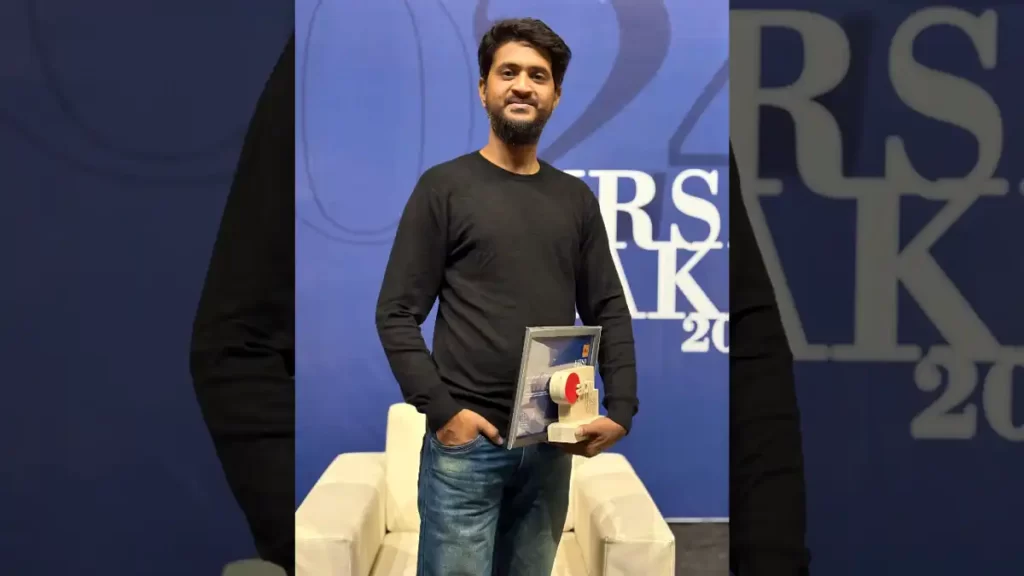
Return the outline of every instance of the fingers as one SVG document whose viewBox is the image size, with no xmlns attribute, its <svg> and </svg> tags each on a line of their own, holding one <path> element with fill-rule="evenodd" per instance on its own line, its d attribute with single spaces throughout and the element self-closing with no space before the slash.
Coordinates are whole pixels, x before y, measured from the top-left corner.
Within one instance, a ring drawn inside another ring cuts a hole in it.
<svg viewBox="0 0 1024 576">
<path fill-rule="evenodd" d="M 585 443 L 577 443 L 573 444 L 563 443 L 558 443 L 557 445 L 563 452 L 574 455 L 585 457 L 592 457 L 587 452 L 587 447 Z"/>
<path fill-rule="evenodd" d="M 503 441 L 497 428 L 483 417 L 479 415 L 478 424 L 478 428 L 479 432 L 489 439 L 492 442 L 497 445 L 502 445 Z"/>
<path fill-rule="evenodd" d="M 595 437 L 585 443 L 585 455 L 589 458 L 597 455 L 601 453 L 605 447 L 605 442 L 602 441 L 603 439 L 599 437 Z"/>
<path fill-rule="evenodd" d="M 564 451 L 571 454 L 590 458 L 602 452 L 605 444 L 598 438 L 592 438 L 587 440 L 582 440 L 576 443 L 559 443 L 558 446 Z"/>
</svg>

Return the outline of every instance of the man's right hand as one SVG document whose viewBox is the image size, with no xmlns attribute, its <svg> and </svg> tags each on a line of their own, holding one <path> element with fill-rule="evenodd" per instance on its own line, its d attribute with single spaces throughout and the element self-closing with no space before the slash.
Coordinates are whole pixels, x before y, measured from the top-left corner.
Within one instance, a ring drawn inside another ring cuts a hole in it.
<svg viewBox="0 0 1024 576">
<path fill-rule="evenodd" d="M 436 437 L 441 444 L 448 446 L 457 446 L 469 443 L 479 434 L 483 435 L 496 445 L 501 445 L 503 441 L 496 427 L 479 414 L 467 409 L 462 409 L 445 424 L 441 429 L 436 432 Z"/>
</svg>

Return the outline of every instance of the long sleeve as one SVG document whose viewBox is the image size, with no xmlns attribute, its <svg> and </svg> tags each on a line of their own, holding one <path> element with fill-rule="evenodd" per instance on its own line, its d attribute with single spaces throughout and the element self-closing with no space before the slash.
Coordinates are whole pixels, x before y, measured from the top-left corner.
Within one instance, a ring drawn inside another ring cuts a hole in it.
<svg viewBox="0 0 1024 576">
<path fill-rule="evenodd" d="M 596 198 L 588 190 L 585 195 L 584 228 L 581 255 L 581 268 L 577 285 L 577 308 L 584 325 L 601 325 L 602 331 L 599 349 L 598 365 L 605 388 L 603 402 L 609 418 L 624 427 L 628 432 L 631 428 L 632 420 L 638 409 L 636 363 L 632 321 L 621 283 L 610 252 L 611 247 Z"/>
<path fill-rule="evenodd" d="M 294 77 L 294 36 L 280 58 L 256 106 L 224 210 L 193 327 L 190 364 L 196 396 L 229 485 L 247 519 L 261 557 L 291 570 L 294 556 Z"/>
<path fill-rule="evenodd" d="M 404 209 L 387 265 L 376 309 L 376 324 L 379 337 L 394 375 L 407 402 L 426 415 L 430 429 L 437 430 L 446 424 L 461 408 L 453 399 L 441 379 L 423 338 L 420 326 L 424 322 L 437 299 L 444 274 L 447 251 L 447 203 L 429 183 L 429 177 L 426 173 L 417 184 Z"/>
<path fill-rule="evenodd" d="M 805 490 L 800 426 L 793 371 L 793 357 L 782 325 L 773 290 L 744 205 L 736 163 L 730 149 L 730 226 L 731 230 L 730 289 L 731 324 L 730 343 L 730 552 L 733 570 L 739 576 L 799 576 L 807 573 L 809 557 L 805 544 Z"/>
</svg>

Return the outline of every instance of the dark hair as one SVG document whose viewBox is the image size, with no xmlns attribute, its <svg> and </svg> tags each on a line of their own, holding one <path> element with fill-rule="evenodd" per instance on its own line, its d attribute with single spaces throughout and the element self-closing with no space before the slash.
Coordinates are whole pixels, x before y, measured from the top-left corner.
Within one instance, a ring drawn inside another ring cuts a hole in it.
<svg viewBox="0 0 1024 576">
<path fill-rule="evenodd" d="M 490 72 L 496 51 L 502 46 L 510 42 L 522 42 L 528 44 L 543 54 L 550 63 L 555 86 L 560 88 L 571 58 L 571 51 L 563 39 L 542 21 L 531 18 L 504 19 L 494 24 L 481 40 L 478 51 L 478 60 L 481 79 L 486 79 Z"/>
</svg>

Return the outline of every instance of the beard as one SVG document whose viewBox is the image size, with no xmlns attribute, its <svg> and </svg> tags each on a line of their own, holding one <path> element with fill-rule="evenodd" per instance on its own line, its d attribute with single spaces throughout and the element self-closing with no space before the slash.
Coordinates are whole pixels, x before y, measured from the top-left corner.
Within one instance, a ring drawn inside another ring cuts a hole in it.
<svg viewBox="0 0 1024 576">
<path fill-rule="evenodd" d="M 550 116 L 550 113 L 534 105 L 536 113 L 534 118 L 530 120 L 522 120 L 508 117 L 505 112 L 505 106 L 514 102 L 503 102 L 489 105 L 487 111 L 492 131 L 502 142 L 511 147 L 535 145 L 539 140 L 544 127 Z"/>
</svg>

